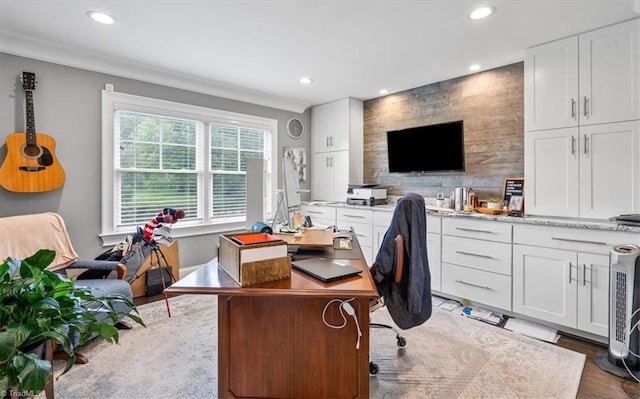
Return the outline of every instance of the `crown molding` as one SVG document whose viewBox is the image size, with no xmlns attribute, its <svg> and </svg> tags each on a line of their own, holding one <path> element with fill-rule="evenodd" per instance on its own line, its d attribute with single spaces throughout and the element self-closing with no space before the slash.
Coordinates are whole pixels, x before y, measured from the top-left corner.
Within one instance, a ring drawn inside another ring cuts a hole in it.
<svg viewBox="0 0 640 399">
<path fill-rule="evenodd" d="M 302 113 L 312 104 L 304 103 L 258 91 L 200 78 L 155 67 L 148 65 L 113 59 L 105 56 L 66 47 L 0 29 L 0 52 L 97 72 L 195 92 L 297 113 Z"/>
</svg>

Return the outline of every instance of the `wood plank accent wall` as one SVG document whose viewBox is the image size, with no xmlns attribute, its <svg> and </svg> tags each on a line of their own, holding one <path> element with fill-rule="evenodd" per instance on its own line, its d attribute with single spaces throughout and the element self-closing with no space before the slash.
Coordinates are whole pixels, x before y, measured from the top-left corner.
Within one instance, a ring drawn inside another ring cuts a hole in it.
<svg viewBox="0 0 640 399">
<path fill-rule="evenodd" d="M 455 187 L 472 187 L 481 200 L 491 196 L 501 196 L 504 178 L 510 176 L 524 176 L 524 62 L 510 65 L 463 77 L 424 86 L 370 100 L 364 102 L 364 182 L 387 186 L 389 195 L 402 195 L 407 192 L 416 192 L 428 197 L 435 197 L 436 193 L 444 192 L 446 199 Z M 415 174 L 389 173 L 386 142 L 386 131 L 452 121 L 464 119 L 466 172 L 457 172 Z"/>
</svg>

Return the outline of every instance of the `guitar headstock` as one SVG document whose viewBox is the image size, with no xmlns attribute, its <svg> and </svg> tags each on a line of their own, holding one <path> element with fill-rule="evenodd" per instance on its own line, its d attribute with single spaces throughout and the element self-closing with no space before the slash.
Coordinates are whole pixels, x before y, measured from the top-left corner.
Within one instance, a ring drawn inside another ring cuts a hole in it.
<svg viewBox="0 0 640 399">
<path fill-rule="evenodd" d="M 29 72 L 23 72 L 21 79 L 21 80 L 23 84 L 23 89 L 26 90 L 35 90 L 36 86 L 36 80 L 35 73 Z"/>
</svg>

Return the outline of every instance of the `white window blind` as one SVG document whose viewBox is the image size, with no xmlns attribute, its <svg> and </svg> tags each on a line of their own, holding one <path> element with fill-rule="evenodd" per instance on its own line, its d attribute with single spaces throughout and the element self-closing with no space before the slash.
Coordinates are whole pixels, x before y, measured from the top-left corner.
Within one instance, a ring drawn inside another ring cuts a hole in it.
<svg viewBox="0 0 640 399">
<path fill-rule="evenodd" d="M 178 228 L 186 235 L 237 229 L 244 225 L 246 217 L 246 160 L 253 158 L 267 159 L 267 191 L 278 185 L 274 179 L 275 136 L 278 124 L 275 120 L 112 92 L 103 91 L 103 202 L 102 235 L 105 245 L 117 242 L 125 231 L 129 233 L 150 220 L 157 212 L 167 207 L 185 209 L 185 218 L 174 226 L 174 234 Z M 271 213 L 271 196 L 267 195 L 266 213 Z"/>
</svg>

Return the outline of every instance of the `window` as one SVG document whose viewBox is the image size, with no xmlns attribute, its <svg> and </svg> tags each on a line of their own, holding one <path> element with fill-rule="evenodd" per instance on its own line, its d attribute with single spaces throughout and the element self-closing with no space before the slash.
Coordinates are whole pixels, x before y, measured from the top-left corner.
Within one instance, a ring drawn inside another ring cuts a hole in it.
<svg viewBox="0 0 640 399">
<path fill-rule="evenodd" d="M 267 160 L 267 189 L 270 193 L 277 183 L 270 180 L 277 175 L 272 170 L 276 147 L 275 142 L 277 124 L 275 120 L 107 91 L 103 91 L 103 165 L 102 178 L 103 200 L 102 236 L 106 246 L 115 243 L 144 223 L 165 207 L 183 208 L 187 216 L 176 225 L 175 235 L 183 235 L 219 232 L 244 227 L 246 216 L 246 164 L 248 159 L 259 158 Z M 266 213 L 271 214 L 271 196 L 267 195 Z"/>
</svg>

